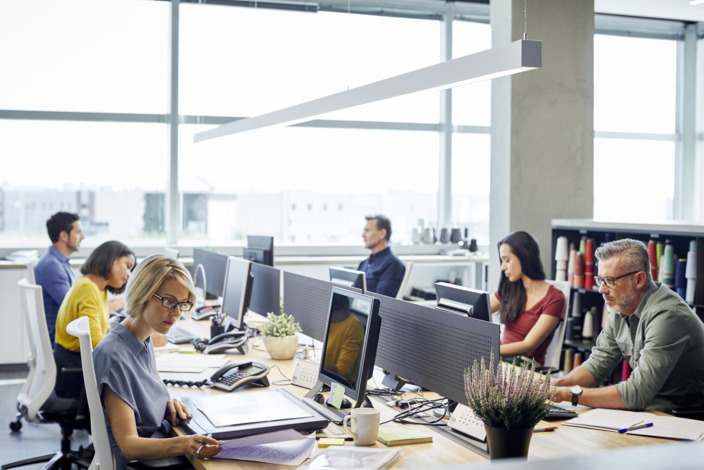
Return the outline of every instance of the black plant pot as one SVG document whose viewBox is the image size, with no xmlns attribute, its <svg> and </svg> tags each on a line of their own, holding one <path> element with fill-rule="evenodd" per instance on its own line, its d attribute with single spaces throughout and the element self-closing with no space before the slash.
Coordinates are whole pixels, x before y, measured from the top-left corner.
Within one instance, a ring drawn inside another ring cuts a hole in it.
<svg viewBox="0 0 704 470">
<path fill-rule="evenodd" d="M 501 426 L 496 427 L 485 424 L 489 453 L 492 460 L 496 459 L 521 457 L 527 458 L 534 426 L 522 428 L 514 427 L 509 429 Z"/>
</svg>

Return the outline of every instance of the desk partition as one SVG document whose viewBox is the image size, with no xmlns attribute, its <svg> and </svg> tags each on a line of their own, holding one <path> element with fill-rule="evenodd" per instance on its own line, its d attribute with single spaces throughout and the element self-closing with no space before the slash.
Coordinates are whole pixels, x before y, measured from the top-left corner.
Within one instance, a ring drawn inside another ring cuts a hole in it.
<svg viewBox="0 0 704 470">
<path fill-rule="evenodd" d="M 500 325 L 443 310 L 424 306 L 410 302 L 370 293 L 369 295 L 380 299 L 381 328 L 376 359 L 376 365 L 386 371 L 414 384 L 433 391 L 451 400 L 462 403 L 466 401 L 464 390 L 464 371 L 483 356 L 488 359 L 492 349 L 498 355 L 500 339 Z"/>
<path fill-rule="evenodd" d="M 283 296 L 284 312 L 293 316 L 302 329 L 302 333 L 320 342 L 324 341 L 326 325 L 333 283 L 289 272 L 283 271 Z"/>
</svg>

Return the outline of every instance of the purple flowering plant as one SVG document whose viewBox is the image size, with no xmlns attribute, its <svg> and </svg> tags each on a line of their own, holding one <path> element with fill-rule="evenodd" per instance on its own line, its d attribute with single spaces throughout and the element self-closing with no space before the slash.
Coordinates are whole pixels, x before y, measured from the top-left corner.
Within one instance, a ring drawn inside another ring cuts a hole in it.
<svg viewBox="0 0 704 470">
<path fill-rule="evenodd" d="M 535 426 L 546 414 L 555 397 L 550 387 L 551 378 L 549 373 L 540 380 L 536 379 L 535 361 L 525 362 L 519 367 L 515 362 L 511 364 L 500 362 L 496 367 L 493 350 L 487 368 L 484 357 L 480 362 L 475 360 L 473 365 L 466 371 L 464 376 L 465 394 L 468 400 L 468 405 L 486 425 L 497 427 L 522 428 Z"/>
</svg>

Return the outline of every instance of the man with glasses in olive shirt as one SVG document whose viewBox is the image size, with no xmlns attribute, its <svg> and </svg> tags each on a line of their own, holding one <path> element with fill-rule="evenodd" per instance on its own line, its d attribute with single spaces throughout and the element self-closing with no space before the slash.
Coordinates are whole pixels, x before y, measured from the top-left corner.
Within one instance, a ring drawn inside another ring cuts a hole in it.
<svg viewBox="0 0 704 470">
<path fill-rule="evenodd" d="M 395 297 L 401 285 L 406 269 L 404 265 L 391 251 L 387 245 L 391 236 L 391 221 L 384 215 L 366 216 L 367 223 L 362 235 L 365 242 L 365 247 L 372 251 L 371 255 L 359 265 L 358 270 L 365 272 L 367 289 L 368 291 L 377 293 L 391 297 Z"/>
<path fill-rule="evenodd" d="M 599 265 L 596 283 L 610 313 L 606 325 L 600 334 L 588 360 L 564 377 L 553 381 L 556 388 L 556 401 L 570 401 L 592 407 L 637 410 L 654 410 L 670 413 L 674 407 L 704 407 L 704 325 L 683 299 L 669 288 L 652 280 L 647 249 L 642 242 L 630 239 L 623 239 L 607 243 L 597 249 L 595 255 Z M 609 377 L 612 371 L 623 360 L 628 360 L 632 370 L 630 378 L 617 384 L 601 387 L 596 387 Z"/>
</svg>

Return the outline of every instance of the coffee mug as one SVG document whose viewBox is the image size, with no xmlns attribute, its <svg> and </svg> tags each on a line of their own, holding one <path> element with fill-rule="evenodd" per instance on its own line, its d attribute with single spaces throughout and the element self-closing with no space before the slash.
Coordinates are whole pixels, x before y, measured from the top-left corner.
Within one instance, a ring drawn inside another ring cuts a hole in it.
<svg viewBox="0 0 704 470">
<path fill-rule="evenodd" d="M 355 408 L 343 419 L 343 426 L 347 431 L 355 436 L 355 445 L 366 446 L 375 444 L 377 438 L 380 421 L 380 412 L 372 408 Z"/>
</svg>

